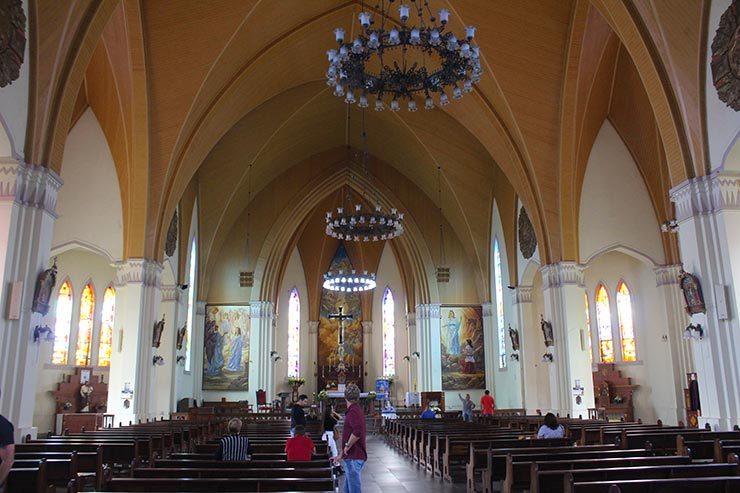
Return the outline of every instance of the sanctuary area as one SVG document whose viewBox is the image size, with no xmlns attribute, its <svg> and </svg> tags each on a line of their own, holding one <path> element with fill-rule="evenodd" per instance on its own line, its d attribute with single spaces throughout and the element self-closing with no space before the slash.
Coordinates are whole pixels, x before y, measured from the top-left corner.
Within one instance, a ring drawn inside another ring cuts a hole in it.
<svg viewBox="0 0 740 493">
<path fill-rule="evenodd" d="M 527 492 L 537 493 L 740 492 L 740 0 L 0 0 L 0 492 L 164 491 Z"/>
</svg>

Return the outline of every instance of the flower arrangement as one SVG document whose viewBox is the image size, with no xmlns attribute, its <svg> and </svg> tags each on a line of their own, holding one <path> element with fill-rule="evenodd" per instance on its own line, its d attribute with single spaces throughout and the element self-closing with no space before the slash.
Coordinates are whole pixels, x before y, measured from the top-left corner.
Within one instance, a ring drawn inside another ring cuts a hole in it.
<svg viewBox="0 0 740 493">
<path fill-rule="evenodd" d="M 319 392 L 317 396 L 317 400 L 320 402 L 324 402 L 324 401 L 328 400 L 328 394 L 327 390 L 324 389 Z"/>
<path fill-rule="evenodd" d="M 300 387 L 305 384 L 306 380 L 302 377 L 288 377 L 287 381 L 288 381 L 289 385 L 296 387 Z"/>
</svg>

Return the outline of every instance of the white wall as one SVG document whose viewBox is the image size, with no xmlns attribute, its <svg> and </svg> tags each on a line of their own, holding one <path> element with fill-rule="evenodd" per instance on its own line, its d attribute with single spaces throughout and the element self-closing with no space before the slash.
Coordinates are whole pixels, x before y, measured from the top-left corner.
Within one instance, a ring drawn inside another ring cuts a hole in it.
<svg viewBox="0 0 740 493">
<path fill-rule="evenodd" d="M 23 65 L 21 65 L 19 78 L 6 87 L 0 89 L 0 125 L 4 126 L 7 133 L 7 140 L 0 134 L 0 157 L 12 157 L 23 160 L 28 115 L 30 55 L 29 51 L 30 45 L 28 14 L 28 1 L 23 1 L 23 8 L 27 18 L 26 27 L 26 42 Z"/>
<path fill-rule="evenodd" d="M 95 301 L 94 334 L 92 342 L 91 361 L 97 363 L 99 339 L 104 294 L 107 287 L 112 285 L 115 279 L 115 270 L 104 257 L 81 249 L 73 249 L 59 255 L 57 259 L 58 268 L 57 289 L 69 278 L 73 291 L 73 308 L 68 362 L 74 363 L 74 350 L 76 346 L 81 294 L 87 282 L 91 281 L 95 291 Z M 40 342 L 38 384 L 36 390 L 36 403 L 33 422 L 41 433 L 53 430 L 55 413 L 55 401 L 50 391 L 56 390 L 56 383 L 61 382 L 64 375 L 74 374 L 75 364 L 63 365 L 51 365 L 53 342 Z M 53 328 L 55 323 L 56 297 L 54 295 L 52 307 L 43 322 Z M 108 382 L 109 368 L 94 367 L 94 374 L 103 376 L 105 382 Z"/>
<path fill-rule="evenodd" d="M 731 0 L 712 0 L 709 15 L 706 67 L 706 114 L 710 165 L 713 170 L 723 167 L 727 169 L 740 170 L 740 157 L 736 154 L 733 159 L 727 159 L 733 144 L 740 135 L 740 114 L 729 107 L 720 100 L 714 87 L 711 66 L 712 51 L 711 46 L 722 15 L 731 4 Z"/>
<path fill-rule="evenodd" d="M 103 132 L 92 110 L 87 109 L 71 131 L 66 142 L 61 173 L 64 184 L 58 195 L 57 208 L 58 217 L 55 224 L 52 246 L 52 255 L 77 246 L 83 246 L 107 256 L 111 261 L 122 260 L 123 249 L 122 205 L 118 180 L 112 156 Z"/>
<path fill-rule="evenodd" d="M 196 265 L 196 282 L 190 284 L 188 278 L 190 271 L 190 265 L 192 261 L 199 261 L 191 258 L 191 246 L 194 238 L 198 238 L 198 204 L 196 200 L 192 213 L 187 244 L 178 246 L 179 254 L 186 256 L 184 282 L 189 283 L 188 290 L 181 290 L 177 310 L 177 319 L 180 327 L 188 321 L 188 297 L 191 290 L 195 290 L 193 306 L 191 308 L 193 312 L 192 326 L 188 328 L 188 335 L 191 339 L 191 371 L 186 371 L 185 366 L 175 365 L 173 401 L 174 408 L 179 400 L 185 398 L 197 398 L 196 381 L 202 381 L 195 378 L 195 374 L 203 371 L 202 349 L 195 348 L 199 343 L 202 347 L 204 330 L 203 319 L 198 318 L 195 313 L 198 300 L 198 280 L 202 274 L 201 266 Z M 199 246 L 196 244 L 196 257 L 200 255 Z M 178 354 L 185 356 L 185 345 Z"/>
<path fill-rule="evenodd" d="M 549 367 L 552 363 L 542 362 L 542 356 L 546 350 L 543 337 L 539 323 L 540 315 L 544 313 L 544 297 L 541 273 L 537 272 L 533 279 L 532 301 L 530 305 L 531 313 L 530 319 L 538 322 L 521 329 L 523 333 L 522 351 L 525 352 L 525 359 L 527 367 L 524 371 L 534 372 L 534 378 L 527 380 L 536 382 L 536 390 L 525 389 L 526 405 L 527 413 L 534 414 L 538 409 L 544 414 L 552 410 L 552 401 L 550 391 L 550 384 Z"/>
<path fill-rule="evenodd" d="M 609 122 L 605 121 L 595 140 L 588 162 L 581 196 L 579 225 L 580 259 L 583 263 L 596 254 L 620 245 L 638 251 L 647 256 L 656 264 L 663 264 L 665 260 L 660 234 L 660 228 L 647 189 L 635 163 L 620 137 Z"/>
</svg>

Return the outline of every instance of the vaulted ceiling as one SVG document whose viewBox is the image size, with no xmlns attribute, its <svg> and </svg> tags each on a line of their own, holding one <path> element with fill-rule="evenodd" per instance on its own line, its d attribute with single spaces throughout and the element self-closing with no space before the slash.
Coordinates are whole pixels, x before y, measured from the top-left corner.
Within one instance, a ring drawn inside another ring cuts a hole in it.
<svg viewBox="0 0 740 493">
<path fill-rule="evenodd" d="M 289 179 L 289 170 L 310 165 L 312 156 L 349 146 L 359 147 L 361 113 L 331 95 L 323 81 L 326 64 L 325 51 L 333 45 L 333 28 L 356 29 L 360 0 L 240 0 L 164 0 L 153 2 L 133 0 L 37 0 L 31 3 L 33 106 L 26 156 L 59 170 L 66 134 L 83 107 L 91 106 L 103 128 L 116 162 L 125 212 L 126 256 L 159 258 L 172 213 L 184 197 L 198 196 L 204 261 L 218 254 L 219 242 L 237 222 L 249 202 L 273 181 Z M 612 121 L 632 153 L 647 183 L 659 221 L 673 216 L 666 196 L 670 187 L 707 170 L 702 111 L 707 2 L 694 0 L 489 0 L 430 0 L 430 9 L 450 8 L 452 30 L 475 23 L 485 72 L 475 92 L 446 107 L 430 111 L 366 114 L 369 152 L 411 182 L 438 208 L 441 196 L 444 215 L 483 281 L 488 271 L 492 202 L 497 201 L 507 226 L 513 233 L 517 197 L 528 208 L 545 262 L 578 259 L 577 222 L 580 189 L 590 148 L 605 117 Z M 668 261 L 676 259 L 675 239 L 664 239 Z M 438 190 L 437 167 L 441 167 L 442 193 Z M 394 187 L 389 174 L 383 186 Z"/>
</svg>

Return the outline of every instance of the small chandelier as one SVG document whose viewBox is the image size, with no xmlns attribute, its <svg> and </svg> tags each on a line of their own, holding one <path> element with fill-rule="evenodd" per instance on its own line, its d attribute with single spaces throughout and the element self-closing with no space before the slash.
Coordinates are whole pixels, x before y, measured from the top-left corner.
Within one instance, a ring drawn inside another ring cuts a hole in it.
<svg viewBox="0 0 740 493">
<path fill-rule="evenodd" d="M 402 3 L 399 7 L 400 28 L 390 23 L 390 8 L 395 0 L 380 0 L 381 24 L 376 27 L 371 14 L 366 11 L 359 12 L 360 32 L 354 40 L 345 41 L 345 29 L 337 28 L 334 32 L 338 48 L 326 52 L 330 64 L 326 76 L 328 85 L 334 88 L 334 96 L 345 98 L 347 104 L 357 103 L 362 109 L 369 106 L 368 95 L 375 95 L 374 109 L 381 112 L 387 106 L 382 97 L 388 95 L 390 109 L 395 112 L 400 110 L 399 100 L 407 100 L 407 110 L 413 112 L 417 110 L 415 95 L 424 95 L 424 108 L 429 110 L 435 108 L 434 93 L 438 94 L 438 105 L 443 106 L 449 104 L 450 98 L 459 99 L 466 93 L 472 92 L 474 86 L 481 78 L 480 48 L 473 42 L 476 29 L 473 25 L 465 27 L 465 35 L 460 37 L 446 30 L 450 15 L 447 9 L 440 10 L 437 17 L 433 17 L 426 1 L 410 0 L 418 17 L 418 25 L 409 25 L 411 6 Z M 424 9 L 426 9 L 429 20 L 425 20 Z"/>
<path fill-rule="evenodd" d="M 349 273 L 345 273 L 341 270 L 335 273 L 327 272 L 324 276 L 323 288 L 331 291 L 348 292 L 361 292 L 371 290 L 376 287 L 376 277 L 375 273 L 370 274 L 366 271 L 360 275 L 354 270 Z"/>
<path fill-rule="evenodd" d="M 399 212 L 394 208 L 388 213 L 383 212 L 381 206 L 376 206 L 375 212 L 363 212 L 361 204 L 356 204 L 353 213 L 346 213 L 343 207 L 338 207 L 336 218 L 331 211 L 326 213 L 326 234 L 339 240 L 354 241 L 376 241 L 389 240 L 399 236 L 404 232 L 402 222 L 404 214 Z"/>
</svg>

